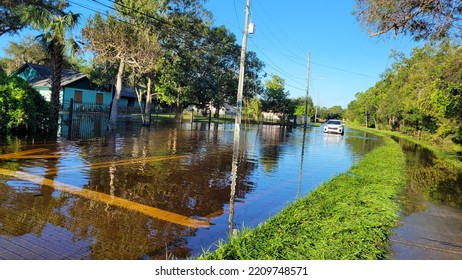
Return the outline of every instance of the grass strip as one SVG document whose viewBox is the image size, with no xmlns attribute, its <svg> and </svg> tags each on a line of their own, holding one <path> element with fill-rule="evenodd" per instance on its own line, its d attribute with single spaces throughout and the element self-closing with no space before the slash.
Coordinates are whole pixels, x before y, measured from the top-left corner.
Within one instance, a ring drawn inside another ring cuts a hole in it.
<svg viewBox="0 0 462 280">
<path fill-rule="evenodd" d="M 325 183 L 305 197 L 300 199 L 283 209 L 280 213 L 253 229 L 245 229 L 236 236 L 231 236 L 229 242 L 219 241 L 218 248 L 213 252 L 204 252 L 198 259 L 222 260 L 227 259 L 270 260 L 324 259 L 339 260 L 345 259 L 352 260 L 362 259 L 371 260 L 387 258 L 389 245 L 388 239 L 393 227 L 397 225 L 399 205 L 397 199 L 399 192 L 405 185 L 406 180 L 405 169 L 405 157 L 399 145 L 391 139 L 386 138 L 383 145 L 368 154 L 347 172 L 339 175 Z"/>
</svg>

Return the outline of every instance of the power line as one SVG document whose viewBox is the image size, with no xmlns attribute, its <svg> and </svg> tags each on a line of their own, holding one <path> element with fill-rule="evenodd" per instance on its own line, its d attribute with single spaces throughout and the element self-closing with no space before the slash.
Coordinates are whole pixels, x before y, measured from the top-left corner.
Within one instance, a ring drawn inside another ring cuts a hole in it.
<svg viewBox="0 0 462 280">
<path fill-rule="evenodd" d="M 352 71 L 328 65 L 315 62 L 312 61 L 311 63 L 316 65 L 335 70 L 352 74 L 369 78 L 377 79 L 380 77 L 376 77 Z"/>
<path fill-rule="evenodd" d="M 295 53 L 294 53 L 292 49 L 287 47 L 287 45 L 278 38 L 281 37 L 276 35 L 271 31 L 274 29 L 273 26 L 279 28 L 279 24 L 275 23 L 275 22 L 268 13 L 262 6 L 261 8 L 266 14 L 266 16 L 261 16 L 258 18 L 260 23 L 265 27 L 266 27 L 266 29 L 262 29 L 265 37 L 274 47 L 282 52 L 277 46 L 278 45 L 279 45 L 283 48 L 285 53 L 290 53 L 293 55 L 298 57 L 299 56 Z M 268 19 L 273 23 L 271 26 L 266 23 L 266 19 Z M 280 31 L 276 34 L 282 34 L 288 37 L 283 31 Z M 269 33 L 269 37 L 265 35 L 265 31 Z M 277 44 L 273 43 L 276 42 Z"/>
<path fill-rule="evenodd" d="M 279 51 L 269 50 L 271 49 L 264 48 L 258 45 L 253 41 L 252 42 L 256 48 L 257 47 L 260 50 L 264 50 L 268 52 L 272 52 L 278 54 L 287 58 L 296 64 L 300 65 L 301 66 L 305 66 L 305 64 L 301 62 L 303 60 L 299 57 L 295 57 Z M 351 74 L 377 79 L 379 77 L 376 77 L 361 73 L 352 71 L 351 70 L 343 69 L 339 67 L 329 65 L 317 62 L 311 61 L 311 63 L 320 66 L 338 71 L 345 72 Z"/>
<path fill-rule="evenodd" d="M 263 51 L 260 50 L 260 53 L 264 56 L 265 56 L 268 61 L 273 64 L 273 66 L 269 65 L 272 68 L 276 70 L 280 73 L 282 73 L 291 80 L 300 85 L 305 86 L 299 82 L 290 74 L 285 71 L 279 67 L 278 67 L 276 63 L 274 63 L 270 57 L 266 55 Z M 254 46 L 258 48 L 259 47 L 254 44 Z M 250 40 L 252 43 L 253 45 L 253 40 Z"/>
<path fill-rule="evenodd" d="M 233 1 L 235 13 L 237 25 L 238 25 L 239 30 L 243 30 L 240 23 L 237 10 L 236 1 L 238 0 L 235 0 Z"/>
</svg>

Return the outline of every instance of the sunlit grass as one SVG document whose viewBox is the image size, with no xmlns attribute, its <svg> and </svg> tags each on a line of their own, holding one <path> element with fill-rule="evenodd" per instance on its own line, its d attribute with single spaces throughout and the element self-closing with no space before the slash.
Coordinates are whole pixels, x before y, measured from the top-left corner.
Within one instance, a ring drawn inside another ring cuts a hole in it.
<svg viewBox="0 0 462 280">
<path fill-rule="evenodd" d="M 420 140 L 416 138 L 396 131 L 380 130 L 372 128 L 367 128 L 353 125 L 349 124 L 348 126 L 357 130 L 367 131 L 376 134 L 388 136 L 394 136 L 408 140 L 421 146 L 431 151 L 439 158 L 449 163 L 453 164 L 456 168 L 462 169 L 462 164 L 460 152 L 462 146 L 454 144 L 450 145 L 446 143 L 443 144 L 428 140 Z"/>
<path fill-rule="evenodd" d="M 268 259 L 339 259 L 386 259 L 388 255 L 388 237 L 391 233 L 393 227 L 397 225 L 399 205 L 397 201 L 398 194 L 405 184 L 405 158 L 398 144 L 390 139 L 386 139 L 384 145 L 371 152 L 361 161 L 347 172 L 343 173 L 327 182 L 305 197 L 300 199 L 284 209 L 280 213 L 254 229 L 244 229 L 240 234 L 231 237 L 229 241 L 220 241 L 217 249 L 213 252 L 205 252 L 199 259 L 253 259 L 257 260 Z"/>
</svg>

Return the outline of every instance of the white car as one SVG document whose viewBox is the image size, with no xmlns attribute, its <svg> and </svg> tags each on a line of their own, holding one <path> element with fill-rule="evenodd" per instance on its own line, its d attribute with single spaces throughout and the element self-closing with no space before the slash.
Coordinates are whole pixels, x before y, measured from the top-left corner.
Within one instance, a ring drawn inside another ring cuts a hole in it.
<svg viewBox="0 0 462 280">
<path fill-rule="evenodd" d="M 328 121 L 324 123 L 324 133 L 329 133 L 344 134 L 344 126 L 341 120 L 328 120 Z"/>
</svg>

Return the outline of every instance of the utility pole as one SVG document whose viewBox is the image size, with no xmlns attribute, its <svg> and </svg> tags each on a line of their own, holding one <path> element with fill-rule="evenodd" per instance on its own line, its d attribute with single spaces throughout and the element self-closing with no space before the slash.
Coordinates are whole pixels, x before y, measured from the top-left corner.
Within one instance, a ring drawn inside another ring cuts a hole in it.
<svg viewBox="0 0 462 280">
<path fill-rule="evenodd" d="M 242 114 L 243 85 L 244 83 L 244 73 L 245 59 L 247 39 L 248 31 L 248 27 L 250 4 L 250 0 L 247 0 L 245 21 L 243 41 L 241 51 L 240 65 L 239 80 L 237 97 L 236 116 L 235 120 L 234 139 L 233 147 L 232 170 L 232 179 L 231 183 L 229 215 L 228 222 L 229 231 L 230 237 L 234 232 L 234 213 L 235 197 L 237 180 L 238 170 L 238 164 L 240 144 L 240 129 Z"/>
<path fill-rule="evenodd" d="M 307 69 L 306 86 L 306 91 L 305 108 L 305 117 L 304 119 L 305 123 L 305 127 L 307 126 L 308 120 L 308 106 L 309 88 L 309 81 L 310 63 L 310 53 L 308 53 L 307 64 Z"/>
<path fill-rule="evenodd" d="M 315 124 L 317 122 L 317 118 L 319 103 L 319 89 L 317 92 L 316 106 L 315 109 L 315 116 L 314 120 Z"/>
<path fill-rule="evenodd" d="M 241 122 L 242 114 L 242 101 L 243 97 L 244 75 L 245 60 L 248 30 L 250 7 L 250 0 L 247 0 L 246 7 L 245 21 L 243 38 L 241 50 L 240 64 L 239 77 L 238 89 L 237 98 L 236 117 L 235 122 L 236 126 L 235 127 L 235 133 L 239 131 Z"/>
</svg>

